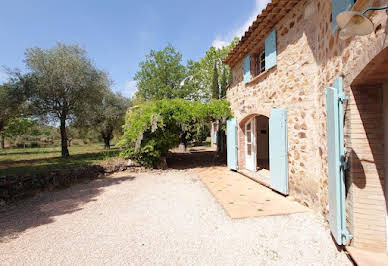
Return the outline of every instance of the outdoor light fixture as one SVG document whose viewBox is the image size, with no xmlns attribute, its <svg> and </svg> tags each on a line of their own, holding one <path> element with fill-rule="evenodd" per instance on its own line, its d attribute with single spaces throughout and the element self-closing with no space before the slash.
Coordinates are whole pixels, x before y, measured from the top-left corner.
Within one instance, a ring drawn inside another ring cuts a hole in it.
<svg viewBox="0 0 388 266">
<path fill-rule="evenodd" d="M 340 13 L 336 18 L 336 22 L 340 29 L 339 38 L 345 40 L 353 36 L 360 36 L 367 35 L 373 32 L 374 28 L 374 24 L 369 18 L 365 16 L 365 13 L 371 10 L 380 10 L 387 9 L 387 15 L 388 13 L 388 5 L 383 7 L 372 7 L 365 10 L 361 13 L 360 12 L 348 11 Z"/>
</svg>

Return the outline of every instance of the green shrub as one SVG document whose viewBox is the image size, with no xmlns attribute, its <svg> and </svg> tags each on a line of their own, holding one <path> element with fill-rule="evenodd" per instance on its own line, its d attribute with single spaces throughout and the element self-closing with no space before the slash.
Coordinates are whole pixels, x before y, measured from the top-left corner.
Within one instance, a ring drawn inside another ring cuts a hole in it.
<svg viewBox="0 0 388 266">
<path fill-rule="evenodd" d="M 144 103 L 139 106 L 135 106 L 128 111 L 123 128 L 124 133 L 117 145 L 123 148 L 121 156 L 132 159 L 147 167 L 154 167 L 159 161 L 161 157 L 166 155 L 168 150 L 178 145 L 182 136 L 188 140 L 203 134 L 201 133 L 210 122 L 218 120 L 225 121 L 231 117 L 231 112 L 229 104 L 226 100 L 213 100 L 209 103 L 193 102 L 182 99 L 165 99 L 157 101 Z"/>
</svg>

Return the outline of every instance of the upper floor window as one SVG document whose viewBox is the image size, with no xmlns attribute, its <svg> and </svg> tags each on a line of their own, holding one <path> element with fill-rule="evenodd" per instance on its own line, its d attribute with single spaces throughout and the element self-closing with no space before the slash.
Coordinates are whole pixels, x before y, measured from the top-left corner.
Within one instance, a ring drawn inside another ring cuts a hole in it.
<svg viewBox="0 0 388 266">
<path fill-rule="evenodd" d="M 276 30 L 271 31 L 265 39 L 264 44 L 256 50 L 250 55 L 247 55 L 243 60 L 243 80 L 246 84 L 251 81 L 252 77 L 256 76 L 276 66 L 277 62 L 277 55 Z"/>
<path fill-rule="evenodd" d="M 263 50 L 258 53 L 252 56 L 252 63 L 253 68 L 252 71 L 253 76 L 256 76 L 260 74 L 265 71 L 265 51 Z"/>
</svg>

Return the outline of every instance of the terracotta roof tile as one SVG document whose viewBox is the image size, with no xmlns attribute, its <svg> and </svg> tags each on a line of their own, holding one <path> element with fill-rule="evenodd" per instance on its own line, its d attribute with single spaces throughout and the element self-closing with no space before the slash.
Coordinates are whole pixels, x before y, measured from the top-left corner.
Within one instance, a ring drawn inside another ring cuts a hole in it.
<svg viewBox="0 0 388 266">
<path fill-rule="evenodd" d="M 233 66 L 237 63 L 252 49 L 252 45 L 256 43 L 255 40 L 265 37 L 272 29 L 274 25 L 284 17 L 294 6 L 300 2 L 300 0 L 272 0 L 261 13 L 257 17 L 256 19 L 241 38 L 237 45 L 230 52 L 224 61 L 224 63 L 230 66 Z"/>
</svg>

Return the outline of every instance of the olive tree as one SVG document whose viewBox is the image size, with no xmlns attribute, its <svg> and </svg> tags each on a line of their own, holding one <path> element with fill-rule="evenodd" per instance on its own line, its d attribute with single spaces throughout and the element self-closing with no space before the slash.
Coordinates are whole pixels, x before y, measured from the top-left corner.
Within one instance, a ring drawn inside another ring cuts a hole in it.
<svg viewBox="0 0 388 266">
<path fill-rule="evenodd" d="M 118 132 L 121 131 L 121 128 L 124 123 L 125 114 L 131 103 L 130 100 L 124 97 L 118 93 L 114 93 L 110 90 L 105 93 L 103 97 L 102 104 L 97 107 L 92 116 L 91 121 L 92 125 L 97 131 L 101 136 L 104 141 L 104 145 L 106 149 L 110 149 L 110 142 L 114 136 L 114 132 Z"/>
<path fill-rule="evenodd" d="M 9 115 L 9 107 L 7 103 L 8 98 L 9 94 L 6 86 L 2 85 L 0 85 L 0 146 L 3 150 L 4 148 L 5 138 L 4 129 L 10 116 Z"/>
<path fill-rule="evenodd" d="M 30 77 L 32 86 L 29 90 L 29 100 L 33 113 L 42 117 L 52 120 L 60 126 L 62 157 L 69 157 L 66 127 L 73 119 L 85 119 L 88 114 L 86 110 L 93 109 L 92 107 L 101 104 L 103 94 L 109 86 L 109 81 L 106 74 L 102 71 L 97 69 L 88 57 L 86 51 L 77 45 L 69 45 L 58 43 L 50 49 L 43 49 L 36 47 L 27 49 L 25 55 L 25 61 Z"/>
</svg>

